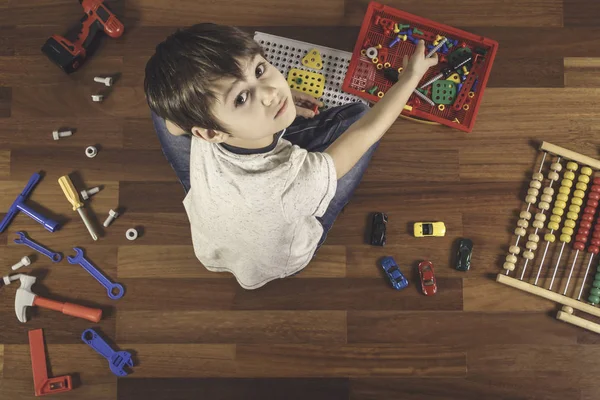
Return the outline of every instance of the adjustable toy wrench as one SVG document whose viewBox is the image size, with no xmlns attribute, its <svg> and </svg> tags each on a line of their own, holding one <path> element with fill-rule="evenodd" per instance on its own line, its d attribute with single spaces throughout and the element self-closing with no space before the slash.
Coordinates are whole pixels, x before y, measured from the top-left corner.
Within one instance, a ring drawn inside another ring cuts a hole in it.
<svg viewBox="0 0 600 400">
<path fill-rule="evenodd" d="M 15 233 L 20 236 L 18 237 L 20 238 L 14 239 L 14 243 L 19 244 L 23 244 L 29 247 L 50 258 L 54 262 L 60 262 L 63 257 L 61 253 L 53 252 L 47 248 L 39 244 L 28 238 L 26 232 L 20 231 Z"/>
<path fill-rule="evenodd" d="M 129 374 L 124 369 L 125 366 L 133 367 L 133 363 L 130 353 L 125 351 L 114 351 L 98 333 L 93 329 L 87 329 L 82 334 L 82 340 L 97 352 L 109 361 L 110 370 L 117 376 L 125 376 Z"/>
<path fill-rule="evenodd" d="M 124 294 L 124 290 L 123 286 L 117 283 L 112 282 L 86 259 L 83 254 L 83 249 L 76 247 L 72 249 L 76 252 L 76 256 L 68 256 L 67 259 L 70 264 L 78 264 L 81 266 L 89 273 L 103 286 L 107 289 L 108 295 L 112 300 L 120 299 Z M 118 293 L 112 293 L 114 289 Z"/>
</svg>

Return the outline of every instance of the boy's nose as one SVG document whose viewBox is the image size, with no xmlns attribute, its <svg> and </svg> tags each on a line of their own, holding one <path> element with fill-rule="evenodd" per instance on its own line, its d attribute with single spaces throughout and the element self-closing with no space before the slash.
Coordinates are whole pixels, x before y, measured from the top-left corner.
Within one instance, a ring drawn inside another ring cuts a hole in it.
<svg viewBox="0 0 600 400">
<path fill-rule="evenodd" d="M 277 89 L 273 87 L 267 87 L 263 89 L 262 101 L 265 106 L 272 106 L 276 101 L 277 103 Z"/>
</svg>

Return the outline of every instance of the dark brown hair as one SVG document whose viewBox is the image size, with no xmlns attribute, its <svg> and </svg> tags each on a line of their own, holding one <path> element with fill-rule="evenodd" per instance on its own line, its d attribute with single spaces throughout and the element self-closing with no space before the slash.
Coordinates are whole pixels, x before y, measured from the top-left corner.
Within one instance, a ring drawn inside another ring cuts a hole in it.
<svg viewBox="0 0 600 400">
<path fill-rule="evenodd" d="M 243 79 L 244 75 L 240 61 L 248 60 L 259 54 L 265 57 L 264 50 L 247 32 L 235 27 L 210 23 L 201 23 L 183 29 L 179 29 L 156 46 L 156 53 L 146 62 L 144 88 L 148 104 L 151 110 L 161 117 L 169 120 L 188 132 L 195 126 L 216 130 L 228 133 L 211 112 L 211 105 L 216 101 L 216 92 L 210 89 L 214 80 L 226 77 Z"/>
</svg>

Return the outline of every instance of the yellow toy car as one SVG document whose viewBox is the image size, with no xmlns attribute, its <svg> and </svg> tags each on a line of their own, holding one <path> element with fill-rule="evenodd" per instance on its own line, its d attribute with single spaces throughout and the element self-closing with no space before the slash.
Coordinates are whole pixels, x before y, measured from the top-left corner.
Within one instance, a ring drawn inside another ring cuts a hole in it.
<svg viewBox="0 0 600 400">
<path fill-rule="evenodd" d="M 445 236 L 446 230 L 445 224 L 442 222 L 415 222 L 414 225 L 414 237 L 421 237 L 432 236 L 441 237 Z"/>
</svg>

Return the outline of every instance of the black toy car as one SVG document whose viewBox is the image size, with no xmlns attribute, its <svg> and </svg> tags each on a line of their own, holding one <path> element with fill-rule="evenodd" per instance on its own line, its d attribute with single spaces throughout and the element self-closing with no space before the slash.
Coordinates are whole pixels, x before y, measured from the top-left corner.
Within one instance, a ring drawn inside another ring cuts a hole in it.
<svg viewBox="0 0 600 400">
<path fill-rule="evenodd" d="M 456 269 L 460 271 L 469 271 L 471 264 L 471 259 L 473 247 L 473 242 L 469 239 L 464 238 L 459 241 L 457 254 L 457 258 Z"/>
<path fill-rule="evenodd" d="M 386 225 L 388 221 L 388 216 L 384 213 L 377 212 L 373 214 L 371 234 L 371 245 L 378 246 L 384 246 L 386 242 Z"/>
</svg>

